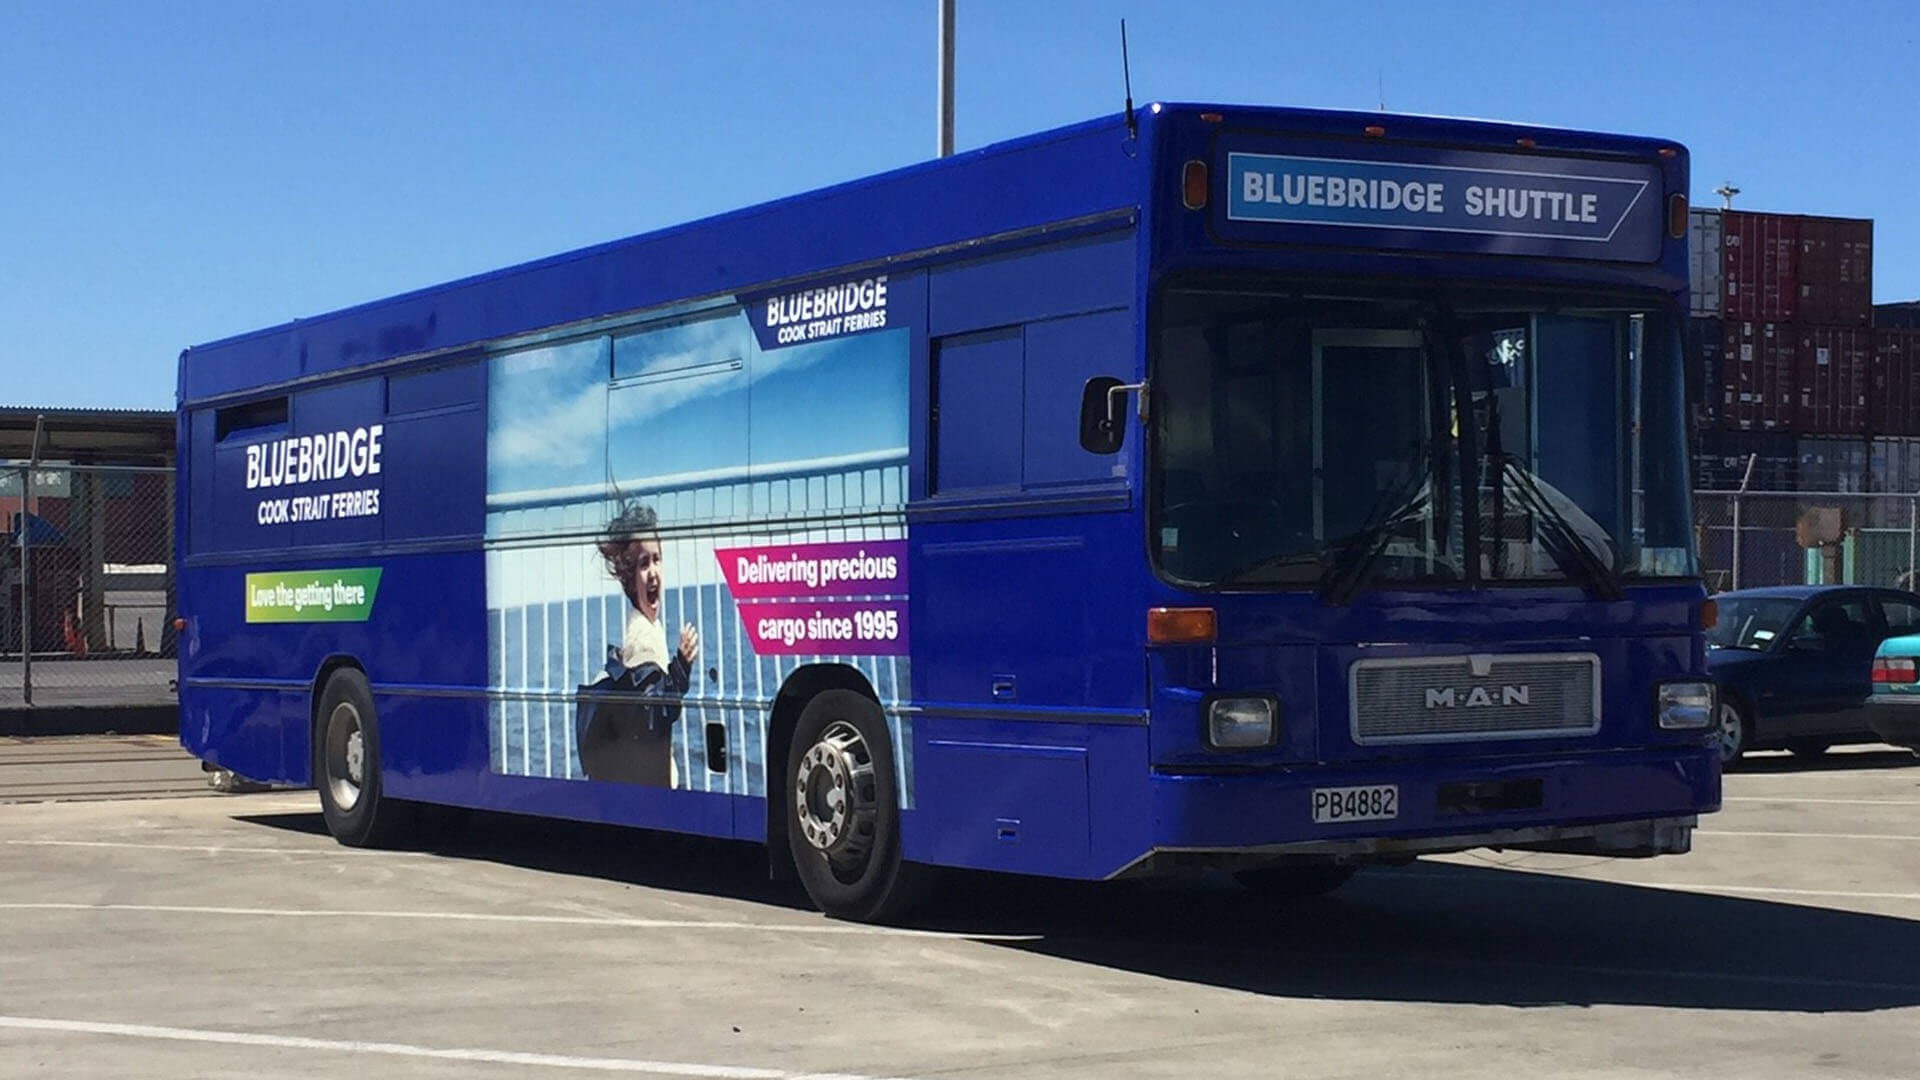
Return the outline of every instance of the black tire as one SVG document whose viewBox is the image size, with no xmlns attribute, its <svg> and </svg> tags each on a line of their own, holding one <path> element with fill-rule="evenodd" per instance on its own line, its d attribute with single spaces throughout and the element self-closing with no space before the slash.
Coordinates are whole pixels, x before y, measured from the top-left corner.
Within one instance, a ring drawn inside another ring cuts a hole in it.
<svg viewBox="0 0 1920 1080">
<path fill-rule="evenodd" d="M 786 832 L 795 870 L 812 902 L 830 917 L 865 922 L 887 922 L 899 918 L 921 897 L 925 871 L 902 860 L 899 830 L 899 806 L 894 753 L 881 709 L 871 699 L 850 690 L 826 690 L 810 700 L 795 725 L 787 760 Z M 838 795 L 840 810 L 831 805 Z"/>
<path fill-rule="evenodd" d="M 1786 744 L 1786 748 L 1796 757 L 1815 759 L 1823 757 L 1831 747 L 1831 743 L 1822 740 L 1812 739 L 1792 741 Z"/>
<path fill-rule="evenodd" d="M 344 668 L 333 673 L 325 684 L 316 713 L 313 740 L 313 778 L 320 795 L 323 817 L 330 833 L 344 846 L 374 848 L 399 847 L 419 841 L 425 819 L 420 806 L 384 797 L 382 792 L 377 718 L 369 685 L 361 671 Z"/>
<path fill-rule="evenodd" d="M 1354 866 L 1331 864 L 1306 864 L 1263 867 L 1235 872 L 1234 877 L 1242 886 L 1266 899 L 1282 901 L 1299 901 L 1327 895 L 1344 885 L 1355 876 L 1359 868 Z"/>
<path fill-rule="evenodd" d="M 1731 696 L 1723 695 L 1719 703 L 1714 733 L 1715 743 L 1723 770 L 1731 770 L 1738 767 L 1741 757 L 1750 744 L 1752 734 L 1750 716 L 1744 704 Z"/>
</svg>

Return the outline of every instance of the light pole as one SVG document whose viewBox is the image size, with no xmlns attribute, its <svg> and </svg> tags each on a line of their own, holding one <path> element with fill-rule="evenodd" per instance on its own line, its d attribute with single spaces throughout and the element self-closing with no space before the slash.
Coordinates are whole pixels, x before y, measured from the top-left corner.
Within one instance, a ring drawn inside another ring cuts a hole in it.
<svg viewBox="0 0 1920 1080">
<path fill-rule="evenodd" d="M 937 125 L 938 157 L 951 156 L 954 146 L 954 62 L 955 0 L 938 0 L 939 16 L 939 43 Z"/>
</svg>

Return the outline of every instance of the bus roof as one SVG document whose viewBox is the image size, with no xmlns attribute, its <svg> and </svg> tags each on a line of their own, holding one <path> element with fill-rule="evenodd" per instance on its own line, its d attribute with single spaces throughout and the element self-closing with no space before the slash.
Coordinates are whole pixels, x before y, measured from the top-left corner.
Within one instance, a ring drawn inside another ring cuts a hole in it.
<svg viewBox="0 0 1920 1080">
<path fill-rule="evenodd" d="M 1052 227 L 1098 228 L 1144 204 L 1160 131 L 1205 122 L 1310 135 L 1354 135 L 1372 125 L 1386 126 L 1394 139 L 1508 150 L 1524 137 L 1546 151 L 1646 159 L 1672 141 L 1499 122 L 1368 112 L 1156 102 L 1137 110 L 1140 138 L 1131 151 L 1123 113 L 1057 128 L 848 182 L 194 346 L 181 354 L 178 395 L 183 403 L 402 358 L 456 352 L 500 338 L 899 260 L 903 265 L 956 244 L 987 250 L 992 238 Z"/>
</svg>

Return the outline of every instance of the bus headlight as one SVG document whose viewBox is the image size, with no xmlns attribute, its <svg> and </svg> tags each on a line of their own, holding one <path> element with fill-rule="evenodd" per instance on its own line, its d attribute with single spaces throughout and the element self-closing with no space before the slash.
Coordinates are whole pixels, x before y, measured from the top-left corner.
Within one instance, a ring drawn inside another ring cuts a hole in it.
<svg viewBox="0 0 1920 1080">
<path fill-rule="evenodd" d="M 1709 727 L 1713 720 L 1715 696 L 1713 683 L 1705 681 L 1675 681 L 1658 684 L 1656 709 L 1659 728 L 1671 730 L 1696 730 Z"/>
<path fill-rule="evenodd" d="M 1206 737 L 1209 747 L 1216 749 L 1241 749 L 1274 746 L 1278 733 L 1278 700 L 1268 697 L 1246 696 L 1242 697 L 1223 697 L 1211 699 L 1207 707 Z"/>
</svg>

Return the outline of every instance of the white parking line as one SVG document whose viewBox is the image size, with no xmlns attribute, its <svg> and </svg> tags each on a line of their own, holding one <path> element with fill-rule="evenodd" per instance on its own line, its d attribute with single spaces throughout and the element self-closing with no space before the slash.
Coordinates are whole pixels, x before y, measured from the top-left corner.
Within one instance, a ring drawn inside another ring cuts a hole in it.
<svg viewBox="0 0 1920 1080">
<path fill-rule="evenodd" d="M 1920 799 L 1809 799 L 1798 796 L 1777 796 L 1771 799 L 1764 796 L 1720 796 L 1721 803 L 1816 803 L 1833 807 L 1920 807 Z"/>
<path fill-rule="evenodd" d="M 45 839 L 15 839 L 5 841 L 11 846 L 30 846 L 124 849 L 150 849 L 164 851 L 198 852 L 208 854 L 343 855 L 355 857 L 385 856 L 432 857 L 430 852 L 385 850 L 377 852 L 336 845 L 310 848 L 236 847 L 220 845 L 188 845 L 140 842 L 122 842 Z"/>
<path fill-rule="evenodd" d="M 888 936 L 1005 942 L 1036 941 L 1041 935 L 1023 934 L 983 934 L 824 922 L 776 924 L 740 921 L 651 919 L 471 912 L 255 908 L 179 905 L 40 902 L 0 902 L 0 910 L 39 911 L 83 911 L 327 919 L 342 918 L 505 923 L 586 926 L 632 929 L 681 929 L 746 931 L 775 933 Z"/>
<path fill-rule="evenodd" d="M 1713 830 L 1697 829 L 1695 835 L 1710 836 L 1769 838 L 1859 840 L 1877 840 L 1915 842 L 1920 840 L 1920 835 L 1871 834 L 1773 831 Z"/>
<path fill-rule="evenodd" d="M 798 1072 L 768 1068 L 565 1055 L 468 1048 L 436 1048 L 406 1044 L 326 1039 L 258 1033 L 0 1015 L 0 1028 L 160 1040 L 308 1050 L 551 1068 L 662 1076 L 706 1078 L 713 1080 L 877 1080 L 855 1074 Z"/>
</svg>

